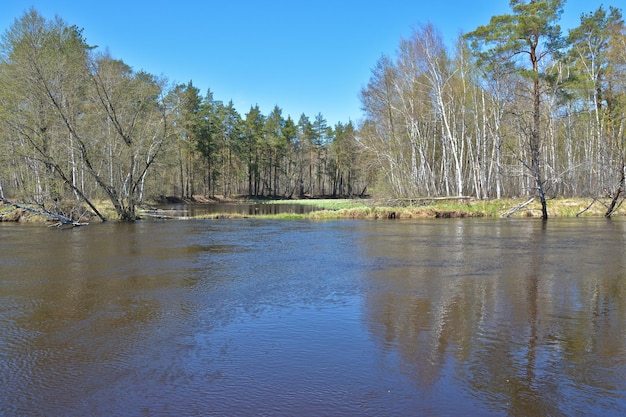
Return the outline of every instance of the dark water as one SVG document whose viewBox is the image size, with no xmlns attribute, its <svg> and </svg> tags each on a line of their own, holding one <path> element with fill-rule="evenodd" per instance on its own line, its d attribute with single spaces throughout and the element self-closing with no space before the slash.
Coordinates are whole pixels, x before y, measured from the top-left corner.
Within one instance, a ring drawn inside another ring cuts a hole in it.
<svg viewBox="0 0 626 417">
<path fill-rule="evenodd" d="M 171 204 L 159 206 L 159 213 L 177 217 L 191 217 L 209 214 L 236 214 L 253 216 L 256 215 L 298 214 L 304 214 L 319 210 L 321 209 L 315 205 L 291 203 L 222 203 L 218 204 Z"/>
<path fill-rule="evenodd" d="M 339 221 L 322 222 L 250 220 L 144 222 L 135 224 L 97 224 L 63 231 L 39 226 L 0 225 L 0 416 L 246 416 L 250 415 L 347 416 L 610 416 L 626 414 L 626 222 L 622 220 L 551 220 L 545 225 L 539 220 Z"/>
</svg>

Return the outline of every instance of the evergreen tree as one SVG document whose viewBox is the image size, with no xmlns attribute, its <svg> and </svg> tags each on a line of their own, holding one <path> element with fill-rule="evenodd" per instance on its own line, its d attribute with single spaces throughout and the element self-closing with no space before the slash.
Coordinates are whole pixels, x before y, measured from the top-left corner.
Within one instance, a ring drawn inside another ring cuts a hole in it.
<svg viewBox="0 0 626 417">
<path fill-rule="evenodd" d="M 243 154 L 246 160 L 248 184 L 248 195 L 256 197 L 259 195 L 260 176 L 259 169 L 259 145 L 262 140 L 265 121 L 264 117 L 260 111 L 258 105 L 254 105 L 246 115 L 244 126 L 243 143 Z"/>
<path fill-rule="evenodd" d="M 491 65 L 503 64 L 507 66 L 512 66 L 520 78 L 528 82 L 531 102 L 531 120 L 529 124 L 527 143 L 530 159 L 526 163 L 534 179 L 536 190 L 541 202 L 543 220 L 548 218 L 541 150 L 541 100 L 542 96 L 541 79 L 545 75 L 541 64 L 558 54 L 563 45 L 560 28 L 558 21 L 562 12 L 564 0 L 533 0 L 526 2 L 522 0 L 510 0 L 512 14 L 493 16 L 488 25 L 481 26 L 474 31 L 467 34 L 467 38 L 471 40 L 473 48 L 482 62 Z"/>
</svg>

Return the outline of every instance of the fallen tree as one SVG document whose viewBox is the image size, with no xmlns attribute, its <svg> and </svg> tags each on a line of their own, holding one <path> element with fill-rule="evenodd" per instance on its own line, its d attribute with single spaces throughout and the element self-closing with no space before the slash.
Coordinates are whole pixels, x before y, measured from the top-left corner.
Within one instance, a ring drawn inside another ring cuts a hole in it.
<svg viewBox="0 0 626 417">
<path fill-rule="evenodd" d="M 58 227 L 66 225 L 70 225 L 75 227 L 87 225 L 88 223 L 79 222 L 68 217 L 55 212 L 50 211 L 42 207 L 41 209 L 37 209 L 33 207 L 13 202 L 3 197 L 0 197 L 0 201 L 5 204 L 27 211 L 56 220 L 58 222 L 53 225 Z"/>
<path fill-rule="evenodd" d="M 527 206 L 532 203 L 535 199 L 535 197 L 532 197 L 531 199 L 516 206 L 510 209 L 504 213 L 499 216 L 503 218 L 509 217 L 523 208 Z"/>
</svg>

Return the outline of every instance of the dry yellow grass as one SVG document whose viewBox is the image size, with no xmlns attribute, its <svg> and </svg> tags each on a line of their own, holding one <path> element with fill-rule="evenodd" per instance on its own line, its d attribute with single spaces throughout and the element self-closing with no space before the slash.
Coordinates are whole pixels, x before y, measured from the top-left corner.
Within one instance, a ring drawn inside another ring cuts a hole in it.
<svg viewBox="0 0 626 417">
<path fill-rule="evenodd" d="M 307 200 L 307 203 L 319 206 L 321 210 L 305 214 L 296 214 L 288 213 L 282 214 L 253 216 L 257 218 L 302 219 L 322 220 L 337 219 L 411 219 L 444 218 L 495 217 L 501 217 L 511 209 L 525 203 L 528 199 L 460 200 L 422 200 L 422 205 L 390 206 L 381 201 L 371 200 Z M 550 218 L 561 217 L 600 217 L 604 216 L 610 203 L 610 199 L 556 198 L 548 201 L 548 213 Z M 0 204 L 0 220 L 11 221 L 46 222 L 47 218 L 6 205 Z M 540 202 L 535 200 L 509 216 L 517 218 L 542 216 Z M 111 220 L 117 220 L 117 215 L 112 204 L 107 200 L 100 200 L 95 203 L 98 210 Z M 251 217 L 247 215 L 232 213 L 203 215 L 197 218 L 212 219 L 234 219 Z M 620 207 L 612 216 L 622 216 L 626 214 L 626 208 Z M 294 204 L 301 201 L 289 200 L 282 202 Z M 97 221 L 97 217 L 90 220 Z"/>
</svg>

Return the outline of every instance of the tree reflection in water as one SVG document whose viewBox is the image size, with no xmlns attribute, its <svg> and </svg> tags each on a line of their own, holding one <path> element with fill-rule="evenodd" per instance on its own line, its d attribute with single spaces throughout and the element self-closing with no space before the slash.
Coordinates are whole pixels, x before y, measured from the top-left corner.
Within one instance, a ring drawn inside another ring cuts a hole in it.
<svg viewBox="0 0 626 417">
<path fill-rule="evenodd" d="M 623 224 L 609 224 L 594 237 L 585 232 L 578 236 L 567 229 L 576 226 L 559 222 L 511 222 L 505 228 L 491 221 L 467 223 L 452 221 L 445 223 L 404 224 L 401 234 L 382 233 L 366 245 L 366 253 L 379 266 L 369 274 L 370 286 L 367 296 L 370 330 L 387 350 L 396 350 L 402 359 L 401 371 L 413 378 L 417 387 L 427 393 L 456 386 L 460 394 L 475 399 L 490 412 L 519 416 L 536 415 L 577 415 L 593 411 L 598 415 L 610 415 L 616 404 L 624 405 L 624 372 L 626 323 L 626 292 L 624 256 L 619 248 L 623 243 Z"/>
</svg>

